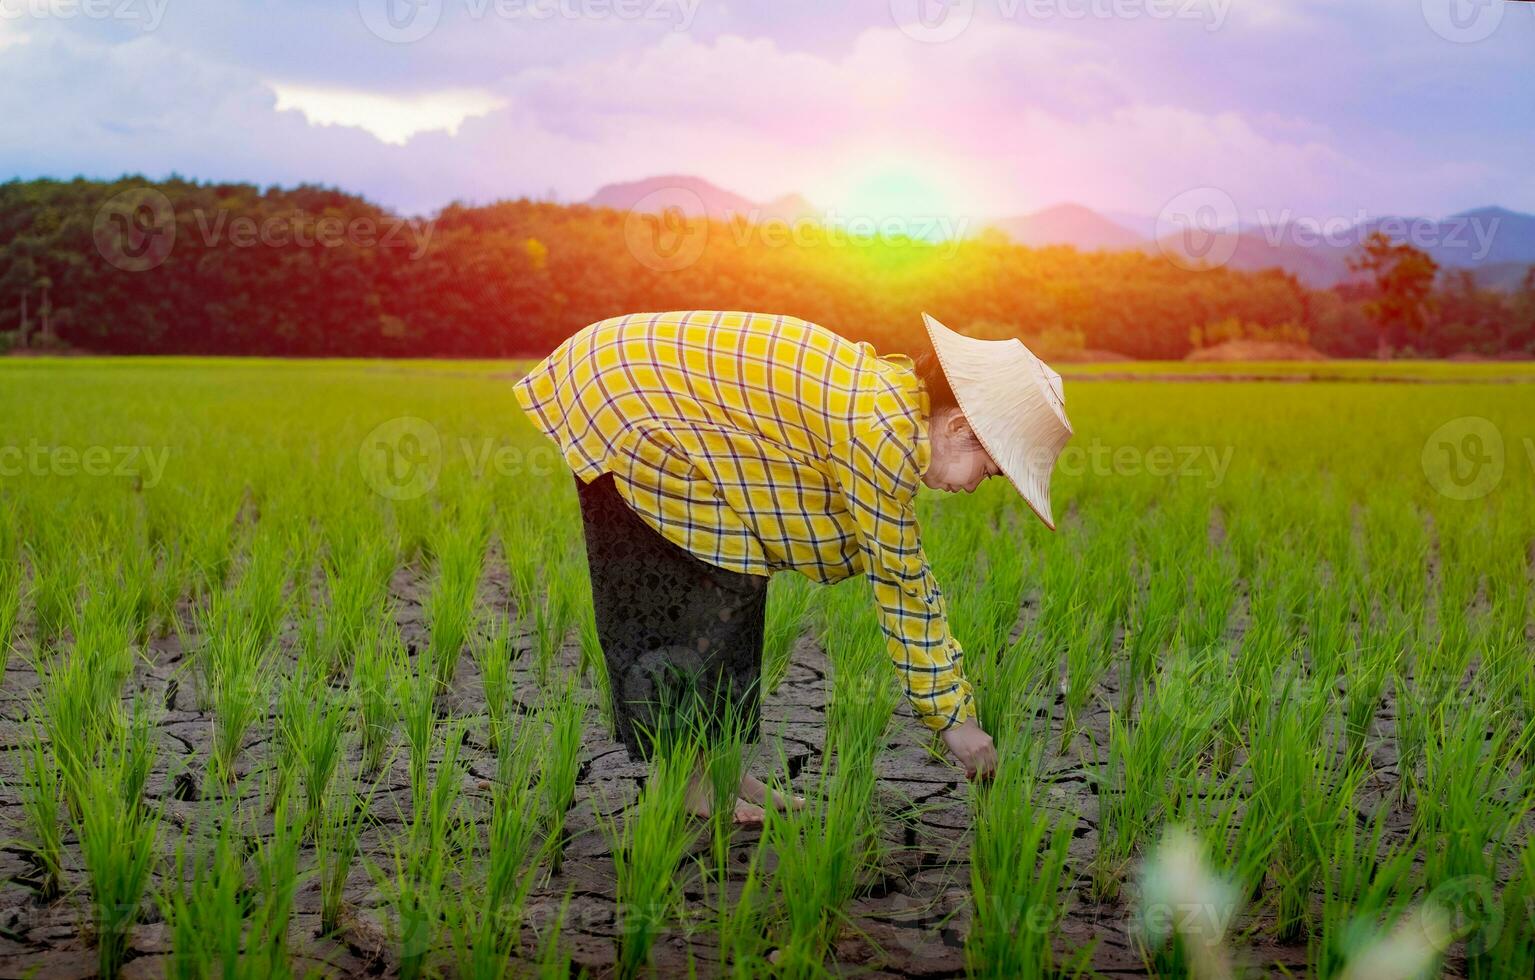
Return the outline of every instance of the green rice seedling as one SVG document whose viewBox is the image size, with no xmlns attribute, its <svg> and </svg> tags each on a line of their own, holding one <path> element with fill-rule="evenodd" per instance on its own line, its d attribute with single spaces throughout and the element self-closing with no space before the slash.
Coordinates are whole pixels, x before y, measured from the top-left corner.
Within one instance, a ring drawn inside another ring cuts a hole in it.
<svg viewBox="0 0 1535 980">
<path fill-rule="evenodd" d="M 530 778 L 532 765 L 530 754 L 535 744 L 530 740 L 507 748 L 502 754 L 496 782 L 493 786 L 488 824 L 486 828 L 486 858 L 484 882 L 484 904 L 498 919 L 514 944 L 518 940 L 526 900 L 537 880 L 539 868 L 539 830 L 543 822 Z"/>
<path fill-rule="evenodd" d="M 151 878 L 160 817 L 141 808 L 124 809 L 123 800 L 133 777 L 131 752 L 110 752 L 99 763 L 86 766 L 80 774 L 80 816 L 75 828 L 91 889 L 100 976 L 115 978 L 124 962 L 129 931 L 138 919 L 140 905 Z"/>
<path fill-rule="evenodd" d="M 878 839 L 874 813 L 875 759 L 897 698 L 885 661 L 887 656 L 879 626 L 857 590 L 843 589 L 826 598 L 821 637 L 831 661 L 833 681 L 827 711 L 826 745 L 830 748 L 819 786 L 807 794 L 805 807 L 784 812 L 769 807 L 764 833 L 777 860 L 772 882 L 782 918 L 776 964 L 785 975 L 813 974 L 824 970 L 824 959 L 843 920 L 844 908 L 854 895 L 861 872 L 878 861 Z"/>
<path fill-rule="evenodd" d="M 447 730 L 443 757 L 434 780 L 427 786 L 424 776 L 419 789 L 413 789 L 412 812 L 408 829 L 395 841 L 392 851 L 392 869 L 382 882 L 396 913 L 391 925 L 398 945 L 398 969 L 401 977 L 410 980 L 423 974 L 437 945 L 451 866 L 450 853 L 459 843 L 454 840 L 463 781 L 458 763 L 459 731 L 451 724 Z M 427 693 L 427 707 L 430 712 L 430 685 L 435 682 L 432 674 L 424 671 L 418 690 Z"/>
<path fill-rule="evenodd" d="M 537 746 L 533 738 L 521 738 L 507 743 L 498 757 L 498 775 L 492 789 L 490 809 L 483 845 L 483 873 L 465 864 L 457 874 L 464 884 L 455 900 L 448 903 L 446 914 L 458 976 L 498 979 L 509 975 L 512 956 L 520 945 L 526 903 L 539 877 L 539 814 L 531 782 L 532 752 Z M 466 849 L 466 854 L 477 856 L 475 849 Z"/>
<path fill-rule="evenodd" d="M 212 768 L 214 775 L 226 785 L 231 785 L 237 776 L 237 762 L 247 735 L 256 721 L 265 715 L 272 672 L 269 650 L 258 642 L 254 628 L 233 628 L 211 638 L 204 654 L 213 714 Z"/>
<path fill-rule="evenodd" d="M 1506 760 L 1518 753 L 1511 750 L 1512 735 L 1506 719 L 1489 717 L 1479 706 L 1467 705 L 1439 713 L 1425 753 L 1422 779 L 1415 780 L 1414 797 L 1420 802 L 1415 811 L 1414 831 L 1425 852 L 1425 878 L 1432 883 L 1463 878 L 1498 880 L 1498 855 L 1529 812 L 1529 802 L 1512 787 L 1505 772 Z M 1522 732 L 1519 739 L 1535 736 L 1533 732 Z"/>
<path fill-rule="evenodd" d="M 1100 791 L 1099 848 L 1092 868 L 1094 895 L 1101 900 L 1116 899 L 1121 882 L 1141 841 L 1160 823 L 1181 795 L 1181 786 L 1195 776 L 1203 749 L 1209 742 L 1217 709 L 1212 681 L 1216 662 L 1208 657 L 1201 665 L 1186 651 L 1169 663 L 1151 692 L 1142 696 L 1142 715 L 1134 725 L 1115 712 L 1110 712 L 1107 762 Z"/>
<path fill-rule="evenodd" d="M 351 677 L 351 699 L 357 710 L 357 724 L 362 752 L 363 773 L 372 774 L 380 770 L 388 753 L 396 720 L 399 716 L 396 678 L 408 672 L 409 668 L 392 610 L 380 618 L 356 654 Z"/>
<path fill-rule="evenodd" d="M 751 850 L 740 885 L 732 890 L 730 880 L 734 868 L 731 856 L 733 818 L 741 777 L 749 760 L 744 717 L 735 704 L 722 705 L 713 732 L 706 727 L 701 717 L 692 732 L 704 752 L 702 764 L 711 792 L 708 853 L 698 859 L 703 878 L 713 885 L 712 905 L 722 976 L 728 963 L 730 975 L 740 977 L 758 975 L 767 971 L 766 917 L 770 909 L 763 866 L 764 850 L 762 837 Z M 766 806 L 775 805 L 771 797 Z"/>
<path fill-rule="evenodd" d="M 767 935 L 767 922 L 770 911 L 770 889 L 765 863 L 768 852 L 761 837 L 751 848 L 744 867 L 737 866 L 733 869 L 741 878 L 734 892 L 725 884 L 726 867 L 717 859 L 712 873 L 720 883 L 716 888 L 715 928 L 723 975 L 727 963 L 731 977 L 748 978 L 771 974 L 773 968 L 767 958 L 770 952 Z"/>
<path fill-rule="evenodd" d="M 64 801 L 62 775 L 54 754 L 34 724 L 25 749 L 21 787 L 21 802 L 31 837 L 25 845 L 40 874 L 38 889 L 41 898 L 49 902 L 58 897 L 63 863 L 63 824 L 60 817 L 60 808 Z"/>
<path fill-rule="evenodd" d="M 1059 896 L 1066 882 L 1066 858 L 1076 820 L 1072 816 L 1054 817 L 1039 804 L 1028 761 L 1017 756 L 1002 756 L 992 781 L 971 787 L 975 830 L 970 852 L 971 927 L 966 938 L 964 954 L 967 974 L 976 977 L 1030 977 L 1055 975 L 1056 965 L 1052 940 L 1065 913 Z"/>
<path fill-rule="evenodd" d="M 772 878 L 779 918 L 775 966 L 785 976 L 817 975 L 824 972 L 826 955 L 844 922 L 844 909 L 855 894 L 860 873 L 877 859 L 877 840 L 870 831 L 875 779 L 872 767 L 852 754 L 833 756 L 832 767 L 806 795 L 805 807 L 795 810 L 768 809 L 764 835 L 777 861 Z"/>
<path fill-rule="evenodd" d="M 152 547 L 142 583 L 150 628 L 153 635 L 164 636 L 179 631 L 181 625 L 177 608 L 179 601 L 190 589 L 191 570 L 185 551 L 175 542 L 159 542 Z"/>
<path fill-rule="evenodd" d="M 307 805 L 303 825 L 313 833 L 319 826 L 326 796 L 343 752 L 343 739 L 350 707 L 346 700 L 335 695 L 323 681 L 314 680 L 304 684 L 295 683 L 292 688 L 304 691 L 308 702 L 308 711 L 284 716 L 284 741 L 292 747 L 294 760 L 300 776 Z"/>
<path fill-rule="evenodd" d="M 1174 576 L 1154 573 L 1147 569 L 1145 590 L 1137 594 L 1125 638 L 1125 672 L 1121 682 L 1123 695 L 1121 714 L 1129 718 L 1134 710 L 1135 699 L 1153 673 L 1162 651 L 1170 639 L 1176 626 L 1182 587 Z"/>
<path fill-rule="evenodd" d="M 320 656 L 332 678 L 342 677 L 350 670 L 361 646 L 367 643 L 386 598 L 389 558 L 381 551 L 365 551 L 356 563 L 334 569 L 328 565 L 325 569 L 327 603 L 324 615 L 324 625 L 318 640 Z"/>
<path fill-rule="evenodd" d="M 418 659 L 414 672 L 406 668 L 397 676 L 395 698 L 399 708 L 400 727 L 404 733 L 409 754 L 408 762 L 413 810 L 419 813 L 425 805 L 431 789 L 430 758 L 438 727 L 438 718 L 435 706 L 437 675 L 432 665 L 431 656 L 428 652 Z"/>
<path fill-rule="evenodd" d="M 38 648 L 47 648 L 59 640 L 71 622 L 80 583 L 80 563 L 74 552 L 57 539 L 60 530 L 47 525 L 39 540 L 28 542 L 28 562 L 32 570 L 32 585 L 31 596 Z"/>
<path fill-rule="evenodd" d="M 1054 699 L 1056 654 L 1032 632 L 1025 631 L 998 656 L 965 654 L 965 672 L 978 696 L 977 711 L 980 726 L 994 738 L 999 755 L 1010 750 L 1026 751 L 1032 739 L 1048 739 L 1049 733 L 1036 723 L 1042 713 L 1048 723 L 1048 713 L 1041 710 Z"/>
<path fill-rule="evenodd" d="M 1310 964 L 1317 977 L 1335 977 L 1344 970 L 1351 951 L 1360 945 L 1360 936 L 1370 934 L 1379 923 L 1395 922 L 1404 914 L 1411 901 L 1414 854 L 1407 848 L 1398 848 L 1386 842 L 1385 835 L 1390 813 L 1383 808 L 1362 828 L 1342 828 L 1331 838 L 1331 854 L 1321 878 L 1323 895 L 1320 927 L 1309 939 Z"/>
<path fill-rule="evenodd" d="M 535 603 L 533 616 L 535 663 L 539 685 L 546 688 L 550 685 L 553 669 L 567 634 L 576 619 L 576 599 L 579 591 L 574 578 L 584 574 L 567 555 L 560 555 L 547 563 L 545 568 L 547 579 L 544 595 Z"/>
<path fill-rule="evenodd" d="M 40 659 L 38 666 L 42 685 L 35 716 L 41 716 L 49 747 L 60 771 L 61 782 L 71 815 L 77 819 L 81 812 L 80 794 L 85 769 L 96 756 L 100 745 L 112 734 L 115 706 L 104 704 L 100 689 L 100 678 L 86 657 L 49 654 Z"/>
<path fill-rule="evenodd" d="M 764 630 L 762 691 L 767 694 L 775 693 L 788 672 L 793 646 L 804 630 L 805 620 L 815 596 L 814 583 L 804 575 L 796 574 L 774 575 L 770 578 Z"/>
<path fill-rule="evenodd" d="M 1218 642 L 1224 633 L 1236 594 L 1237 566 L 1225 554 L 1205 558 L 1193 571 L 1190 604 L 1184 607 L 1178 627 L 1192 650 L 1200 651 Z"/>
<path fill-rule="evenodd" d="M 349 784 L 335 789 L 324 798 L 315 840 L 316 863 L 321 895 L 320 927 L 323 934 L 335 934 L 340 930 L 346 884 L 354 862 L 359 853 L 362 829 L 370 810 L 371 792 L 364 794 L 354 785 Z"/>
<path fill-rule="evenodd" d="M 581 580 L 581 593 L 577 601 L 577 629 L 581 652 L 581 675 L 589 678 L 595 689 L 600 718 L 603 729 L 610 738 L 616 738 L 616 731 L 612 708 L 611 683 L 597 628 L 590 580 L 583 576 Z"/>
<path fill-rule="evenodd" d="M 1330 850 L 1330 836 L 1352 824 L 1354 797 L 1366 771 L 1343 760 L 1330 726 L 1329 700 L 1324 692 L 1300 693 L 1292 677 L 1281 687 L 1262 728 L 1254 732 L 1249 747 L 1253 784 L 1248 818 L 1244 825 L 1245 840 L 1272 840 L 1273 850 L 1269 873 L 1277 889 L 1277 938 L 1282 942 L 1295 942 L 1304 936 L 1314 919 L 1309 896 Z"/>
<path fill-rule="evenodd" d="M 541 713 L 546 720 L 541 755 L 543 762 L 538 779 L 538 796 L 548 838 L 551 864 L 554 873 L 559 873 L 564 855 L 566 814 L 573 803 L 580 763 L 582 731 L 585 714 L 585 706 L 572 679 L 561 693 L 547 696 Z"/>
<path fill-rule="evenodd" d="M 183 529 L 195 575 L 194 580 L 198 594 L 205 595 L 224 587 L 234 563 L 234 544 L 239 536 L 233 532 L 242 502 L 233 488 L 220 487 L 226 494 L 221 498 L 214 489 L 204 490 L 198 499 L 193 500 Z"/>
<path fill-rule="evenodd" d="M 1489 901 L 1490 882 L 1466 882 L 1471 886 L 1442 896 L 1444 905 L 1454 914 L 1458 930 L 1465 937 L 1468 953 L 1475 954 L 1469 966 L 1485 978 L 1535 976 L 1535 836 L 1526 841 L 1508 882 L 1495 903 Z"/>
<path fill-rule="evenodd" d="M 241 977 L 245 920 L 250 900 L 245 885 L 244 850 L 236 832 L 236 816 L 229 804 L 220 804 L 218 816 L 207 819 L 211 829 L 207 841 L 197 839 L 195 829 L 184 835 L 177 845 L 172 873 L 155 896 L 168 929 L 171 948 L 167 976 L 180 980 L 202 980 L 211 976 Z"/>
<path fill-rule="evenodd" d="M 516 609 L 517 622 L 529 625 L 533 619 L 533 610 L 539 601 L 542 591 L 540 580 L 543 567 L 543 556 L 546 552 L 546 528 L 531 513 L 526 503 L 519 501 L 518 505 L 500 512 L 498 529 L 502 553 L 508 567 L 512 599 Z"/>
<path fill-rule="evenodd" d="M 516 941 L 494 910 L 483 902 L 483 896 L 476 890 L 462 889 L 448 900 L 444 912 L 445 926 L 451 946 L 454 975 L 462 980 L 502 980 L 515 975 L 513 958 L 518 948 Z"/>
<path fill-rule="evenodd" d="M 615 975 L 628 980 L 639 975 L 650 959 L 654 942 L 673 914 L 683 888 L 676 872 L 692 836 L 686 805 L 686 787 L 698 765 L 699 749 L 691 739 L 678 738 L 665 741 L 657 740 L 652 768 L 637 801 L 619 818 L 609 818 L 602 822 L 610 842 L 616 877 L 620 931 Z"/>
<path fill-rule="evenodd" d="M 507 621 L 498 617 L 492 621 L 481 639 L 472 645 L 471 651 L 480 674 L 487 715 L 487 741 L 493 751 L 500 752 L 502 745 L 511 738 L 514 708 L 513 696 L 512 661 L 514 657 Z"/>
<path fill-rule="evenodd" d="M 19 562 L 8 558 L 0 558 L 0 677 L 4 674 L 15 648 L 16 634 L 24 593 L 23 569 Z"/>
<path fill-rule="evenodd" d="M 149 712 L 140 698 L 136 697 L 131 720 L 120 740 L 122 801 L 124 812 L 138 817 L 145 806 L 145 791 L 157 752 L 154 740 L 154 730 Z"/>
<path fill-rule="evenodd" d="M 1088 614 L 1085 623 L 1071 632 L 1065 646 L 1063 686 L 1065 715 L 1060 742 L 1060 752 L 1065 753 L 1079 729 L 1079 720 L 1092 699 L 1108 669 L 1111 659 L 1108 653 L 1113 628 L 1100 613 Z"/>
<path fill-rule="evenodd" d="M 1343 696 L 1343 708 L 1348 758 L 1363 763 L 1368 763 L 1368 742 L 1375 716 L 1383 698 L 1387 682 L 1395 671 L 1405 637 L 1373 649 L 1365 648 L 1360 651 L 1361 657 L 1348 668 L 1347 686 Z"/>
<path fill-rule="evenodd" d="M 242 622 L 251 632 L 256 642 L 266 644 L 274 640 L 286 615 L 288 603 L 285 591 L 288 577 L 286 540 L 275 533 L 257 533 L 252 543 L 248 561 L 232 592 L 232 600 Z"/>
<path fill-rule="evenodd" d="M 273 805 L 274 821 L 271 836 L 258 838 L 251 857 L 256 871 L 255 901 L 247 931 L 245 958 L 252 975 L 266 977 L 289 976 L 288 935 L 298 877 L 298 857 L 304 834 L 304 822 L 290 817 L 290 805 L 286 798 L 279 798 Z"/>
<path fill-rule="evenodd" d="M 484 542 L 479 528 L 472 526 L 443 532 L 437 543 L 437 573 L 426 603 L 426 613 L 429 623 L 431 659 L 436 669 L 436 679 L 439 693 L 447 691 L 451 685 L 474 615 L 475 598 L 483 563 Z"/>
</svg>

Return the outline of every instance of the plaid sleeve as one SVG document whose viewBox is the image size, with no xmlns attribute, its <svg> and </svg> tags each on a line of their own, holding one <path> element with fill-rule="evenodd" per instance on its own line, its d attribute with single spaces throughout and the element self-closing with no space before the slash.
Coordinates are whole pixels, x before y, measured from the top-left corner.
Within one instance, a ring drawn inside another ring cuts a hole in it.
<svg viewBox="0 0 1535 980">
<path fill-rule="evenodd" d="M 882 424 L 835 446 L 830 456 L 834 473 L 856 525 L 890 657 L 902 675 L 905 694 L 925 726 L 940 732 L 975 716 L 973 693 L 961 670 L 962 650 L 948 629 L 946 603 L 922 550 L 914 504 L 919 481 L 912 440 Z"/>
</svg>

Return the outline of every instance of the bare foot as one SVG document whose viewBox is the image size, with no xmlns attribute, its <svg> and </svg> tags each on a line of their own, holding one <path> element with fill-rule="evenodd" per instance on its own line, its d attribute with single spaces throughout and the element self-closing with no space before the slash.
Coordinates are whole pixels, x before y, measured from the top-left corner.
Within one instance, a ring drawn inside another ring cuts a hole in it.
<svg viewBox="0 0 1535 980">
<path fill-rule="evenodd" d="M 688 787 L 686 804 L 689 814 L 705 820 L 711 816 L 713 809 L 713 797 L 712 786 L 704 774 L 696 772 Z M 736 826 L 760 827 L 765 819 L 765 814 L 761 806 L 737 797 L 731 822 Z"/>
<path fill-rule="evenodd" d="M 798 796 L 790 796 L 787 801 L 781 793 L 770 789 L 762 782 L 749 774 L 744 774 L 739 789 L 740 798 L 761 806 L 765 806 L 771 792 L 774 807 L 780 810 L 792 809 L 799 810 L 804 808 L 805 800 Z"/>
</svg>

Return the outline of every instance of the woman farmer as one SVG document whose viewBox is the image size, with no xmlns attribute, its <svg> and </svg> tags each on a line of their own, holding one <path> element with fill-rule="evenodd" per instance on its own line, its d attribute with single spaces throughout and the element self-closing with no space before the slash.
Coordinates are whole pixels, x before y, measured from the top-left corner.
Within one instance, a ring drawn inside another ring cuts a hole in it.
<svg viewBox="0 0 1535 980">
<path fill-rule="evenodd" d="M 590 324 L 567 340 L 514 386 L 519 405 L 560 448 L 574 472 L 583 518 L 597 629 L 611 681 L 615 726 L 631 758 L 649 759 L 655 736 L 678 723 L 682 701 L 703 708 L 706 729 L 732 713 L 749 743 L 760 731 L 758 690 L 768 579 L 776 571 L 794 569 L 819 582 L 835 582 L 863 572 L 870 579 L 887 647 L 915 713 L 945 744 L 970 777 L 990 774 L 997 760 L 992 740 L 977 723 L 974 692 L 962 673 L 962 649 L 948 629 L 946 604 L 924 556 L 914 506 L 918 487 L 971 492 L 986 477 L 1005 473 L 1039 517 L 1053 529 L 1048 492 L 1050 470 L 1070 435 L 1059 377 L 1016 340 L 986 341 L 963 337 L 923 314 L 932 348 L 918 358 L 877 352 L 800 318 L 740 312 L 684 311 L 627 315 Z M 734 817 L 738 823 L 760 822 L 768 791 L 760 781 L 743 773 Z M 688 794 L 692 812 L 706 816 L 712 794 L 701 770 Z"/>
</svg>

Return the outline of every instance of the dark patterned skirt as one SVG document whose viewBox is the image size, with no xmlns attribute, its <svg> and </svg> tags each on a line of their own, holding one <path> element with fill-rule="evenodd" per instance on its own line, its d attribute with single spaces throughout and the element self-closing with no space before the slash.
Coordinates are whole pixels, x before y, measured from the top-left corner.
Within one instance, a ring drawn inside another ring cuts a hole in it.
<svg viewBox="0 0 1535 980">
<path fill-rule="evenodd" d="M 586 484 L 576 478 L 582 514 L 597 631 L 611 683 L 615 728 L 631 759 L 651 759 L 654 745 L 696 730 L 707 739 L 721 738 L 728 728 L 750 743 L 760 738 L 759 690 L 768 577 L 726 570 L 710 564 L 665 538 L 636 514 L 618 492 L 609 472 Z"/>
</svg>

